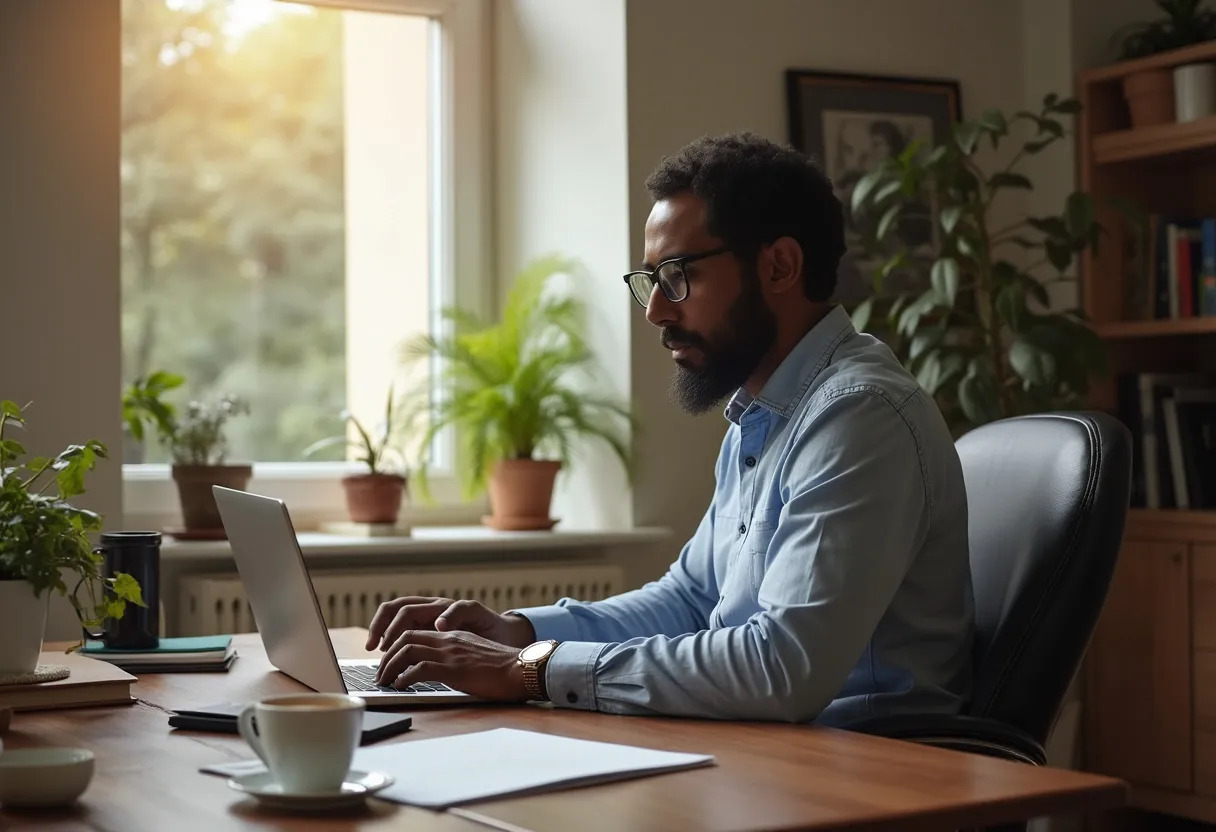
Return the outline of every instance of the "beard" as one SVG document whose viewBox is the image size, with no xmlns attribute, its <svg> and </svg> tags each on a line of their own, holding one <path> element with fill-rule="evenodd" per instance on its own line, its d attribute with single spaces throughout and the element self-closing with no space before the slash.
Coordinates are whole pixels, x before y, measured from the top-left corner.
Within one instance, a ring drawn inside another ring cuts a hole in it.
<svg viewBox="0 0 1216 832">
<path fill-rule="evenodd" d="M 673 343 L 699 348 L 703 356 L 701 366 L 695 367 L 678 363 L 670 387 L 671 396 L 687 413 L 698 414 L 706 412 L 743 385 L 772 346 L 776 337 L 776 318 L 763 300 L 757 276 L 744 274 L 741 294 L 728 310 L 726 324 L 709 338 L 675 327 L 663 328 L 660 342 L 667 348 Z"/>
</svg>

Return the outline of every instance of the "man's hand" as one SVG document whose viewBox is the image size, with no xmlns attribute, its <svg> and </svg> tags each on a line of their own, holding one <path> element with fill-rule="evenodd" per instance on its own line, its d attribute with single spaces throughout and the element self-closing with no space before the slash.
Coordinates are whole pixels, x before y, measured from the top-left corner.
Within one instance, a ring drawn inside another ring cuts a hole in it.
<svg viewBox="0 0 1216 832">
<path fill-rule="evenodd" d="M 401 634 L 389 648 L 381 661 L 375 683 L 403 688 L 415 682 L 438 682 L 483 699 L 495 701 L 526 701 L 528 697 L 522 669 L 517 660 L 519 650 L 467 632 L 440 632 L 420 630 L 407 630 Z"/>
<path fill-rule="evenodd" d="M 381 603 L 370 624 L 366 649 L 388 649 L 406 632 L 412 630 L 431 630 L 450 632 L 461 630 L 482 636 L 491 641 L 521 649 L 536 640 L 533 627 L 525 617 L 517 615 L 504 615 L 493 612 L 479 602 L 468 600 L 455 601 L 447 598 L 408 596 Z"/>
</svg>

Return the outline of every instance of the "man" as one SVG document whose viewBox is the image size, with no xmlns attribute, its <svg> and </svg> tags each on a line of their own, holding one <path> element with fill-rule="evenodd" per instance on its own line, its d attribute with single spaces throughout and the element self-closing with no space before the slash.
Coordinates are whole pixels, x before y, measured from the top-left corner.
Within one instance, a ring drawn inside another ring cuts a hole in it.
<svg viewBox="0 0 1216 832">
<path fill-rule="evenodd" d="M 688 412 L 702 413 L 728 397 L 726 435 L 717 461 L 715 495 L 700 525 L 663 578 L 640 589 L 593 604 L 564 599 L 556 605 L 496 614 L 474 602 L 409 597 L 382 604 L 370 626 L 368 647 L 385 649 L 378 677 L 383 685 L 438 680 L 487 699 L 549 699 L 559 706 L 623 713 L 846 724 L 861 717 L 904 711 L 956 712 L 970 693 L 973 614 L 968 559 L 966 502 L 960 463 L 940 411 L 880 341 L 856 332 L 844 310 L 829 303 L 844 246 L 842 208 L 821 169 L 797 152 L 749 134 L 700 139 L 663 161 L 646 183 L 654 202 L 645 229 L 645 264 L 625 280 L 674 359 L 673 395 Z"/>
</svg>

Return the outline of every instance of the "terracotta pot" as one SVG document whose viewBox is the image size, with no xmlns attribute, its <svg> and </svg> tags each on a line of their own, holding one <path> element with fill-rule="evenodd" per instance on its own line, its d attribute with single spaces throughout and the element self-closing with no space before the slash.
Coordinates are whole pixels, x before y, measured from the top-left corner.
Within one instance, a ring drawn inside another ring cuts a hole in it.
<svg viewBox="0 0 1216 832">
<path fill-rule="evenodd" d="M 252 465 L 189 465 L 173 464 L 171 470 L 178 489 L 184 526 L 188 531 L 222 532 L 223 524 L 211 490 L 213 484 L 237 490 L 246 490 L 252 474 Z"/>
<path fill-rule="evenodd" d="M 1133 127 L 1142 127 L 1175 122 L 1174 78 L 1170 69 L 1156 69 L 1132 74 L 1125 77 L 1123 81 L 1123 92 L 1129 108 Z"/>
<path fill-rule="evenodd" d="M 349 517 L 354 522 L 384 524 L 395 524 L 398 518 L 402 501 L 406 488 L 406 480 L 403 476 L 377 473 L 345 476 L 342 480 L 345 491 L 346 501 Z"/>
<path fill-rule="evenodd" d="M 499 460 L 492 472 L 489 484 L 491 515 L 484 521 L 493 528 L 515 530 L 535 530 L 552 528 L 555 522 L 549 515 L 555 479 L 561 466 L 561 462 L 526 459 Z"/>
<path fill-rule="evenodd" d="M 50 598 L 50 590 L 44 590 L 41 596 L 36 596 L 32 584 L 25 580 L 0 580 L 0 626 L 5 636 L 0 642 L 0 673 L 31 673 L 37 668 L 44 637 Z"/>
</svg>

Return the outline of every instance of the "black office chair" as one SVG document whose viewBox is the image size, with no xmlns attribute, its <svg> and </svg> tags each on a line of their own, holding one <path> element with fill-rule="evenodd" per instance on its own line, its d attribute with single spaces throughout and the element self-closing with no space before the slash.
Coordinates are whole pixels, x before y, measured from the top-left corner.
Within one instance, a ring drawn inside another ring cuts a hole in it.
<svg viewBox="0 0 1216 832">
<path fill-rule="evenodd" d="M 1080 664 L 1104 602 L 1121 543 L 1130 494 L 1132 442 L 1127 428 L 1112 416 L 1097 412 L 1043 414 L 1005 419 L 972 430 L 957 441 L 968 496 L 970 554 L 976 617 L 973 696 L 963 715 L 898 715 L 859 722 L 850 729 L 1041 765 L 1046 761 L 1044 746 L 1060 710 L 1063 697 Z"/>
</svg>

